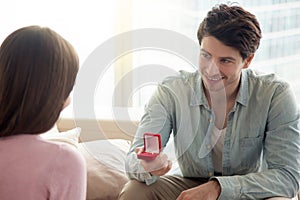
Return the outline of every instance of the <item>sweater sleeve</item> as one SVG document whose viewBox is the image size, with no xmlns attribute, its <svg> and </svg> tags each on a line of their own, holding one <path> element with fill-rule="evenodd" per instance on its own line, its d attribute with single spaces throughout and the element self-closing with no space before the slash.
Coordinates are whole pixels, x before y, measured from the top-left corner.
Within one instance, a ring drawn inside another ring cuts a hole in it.
<svg viewBox="0 0 300 200">
<path fill-rule="evenodd" d="M 50 184 L 49 188 L 50 200 L 86 200 L 86 180 L 87 182 L 86 173 L 86 165 L 85 161 L 83 157 L 77 150 L 72 147 L 65 144 L 61 144 L 58 152 L 56 157 L 53 162 L 51 169 L 49 173 L 50 179 Z"/>
</svg>

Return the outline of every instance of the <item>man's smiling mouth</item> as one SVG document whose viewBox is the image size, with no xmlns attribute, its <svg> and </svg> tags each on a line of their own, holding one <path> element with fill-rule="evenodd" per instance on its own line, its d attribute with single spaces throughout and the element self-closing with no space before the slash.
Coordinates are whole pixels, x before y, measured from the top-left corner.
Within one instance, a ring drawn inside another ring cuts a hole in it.
<svg viewBox="0 0 300 200">
<path fill-rule="evenodd" d="M 223 76 L 217 77 L 212 77 L 206 76 L 206 78 L 210 81 L 218 81 L 223 79 L 224 77 Z"/>
</svg>

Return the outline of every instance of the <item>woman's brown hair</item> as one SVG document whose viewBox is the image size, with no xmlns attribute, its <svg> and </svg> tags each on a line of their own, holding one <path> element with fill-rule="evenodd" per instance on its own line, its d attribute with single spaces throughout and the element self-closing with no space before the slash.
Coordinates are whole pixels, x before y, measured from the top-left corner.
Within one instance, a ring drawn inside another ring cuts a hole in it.
<svg viewBox="0 0 300 200">
<path fill-rule="evenodd" d="M 63 106 L 71 91 L 75 82 L 79 63 L 77 54 L 71 44 L 58 34 L 49 28 L 36 26 L 30 26 L 19 29 L 12 33 L 5 39 L 0 48 L 0 137 L 21 134 L 37 134 L 42 133 L 50 129 L 58 119 Z"/>
</svg>

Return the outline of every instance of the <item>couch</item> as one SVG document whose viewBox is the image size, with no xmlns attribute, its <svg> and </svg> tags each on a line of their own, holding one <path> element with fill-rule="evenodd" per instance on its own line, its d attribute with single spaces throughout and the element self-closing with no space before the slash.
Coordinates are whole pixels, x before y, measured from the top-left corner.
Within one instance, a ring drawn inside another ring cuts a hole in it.
<svg viewBox="0 0 300 200">
<path fill-rule="evenodd" d="M 60 119 L 57 124 L 57 129 L 51 130 L 51 137 L 47 136 L 48 139 L 60 142 L 66 142 L 72 145 L 80 151 L 85 158 L 87 165 L 87 200 L 113 200 L 117 199 L 118 195 L 125 183 L 129 180 L 125 172 L 125 158 L 129 149 L 137 127 L 138 122 L 116 122 L 108 120 L 99 120 L 96 124 L 90 120 L 76 120 L 76 122 L 72 119 Z M 178 173 L 179 169 L 173 152 L 172 145 L 163 150 L 168 152 L 169 157 L 173 162 L 172 172 Z M 278 200 L 283 198 L 271 198 Z M 60 134 L 52 134 L 55 132 Z M 298 197 L 300 200 L 300 196 L 298 193 Z M 292 199 L 296 200 L 297 198 Z"/>
</svg>

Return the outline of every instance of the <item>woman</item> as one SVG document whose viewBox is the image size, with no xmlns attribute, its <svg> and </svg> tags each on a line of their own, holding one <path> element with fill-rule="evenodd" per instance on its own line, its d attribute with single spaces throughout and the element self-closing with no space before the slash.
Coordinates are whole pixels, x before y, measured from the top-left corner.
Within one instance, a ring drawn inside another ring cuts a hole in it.
<svg viewBox="0 0 300 200">
<path fill-rule="evenodd" d="M 0 52 L 0 158 L 0 194 L 2 200 L 23 199 L 45 199 L 84 200 L 86 193 L 86 167 L 82 156 L 68 145 L 53 143 L 44 140 L 38 135 L 51 129 L 55 124 L 63 108 L 70 103 L 69 95 L 75 82 L 79 64 L 77 55 L 71 44 L 51 29 L 37 26 L 29 26 L 17 30 L 8 36 L 1 45 Z"/>
</svg>

